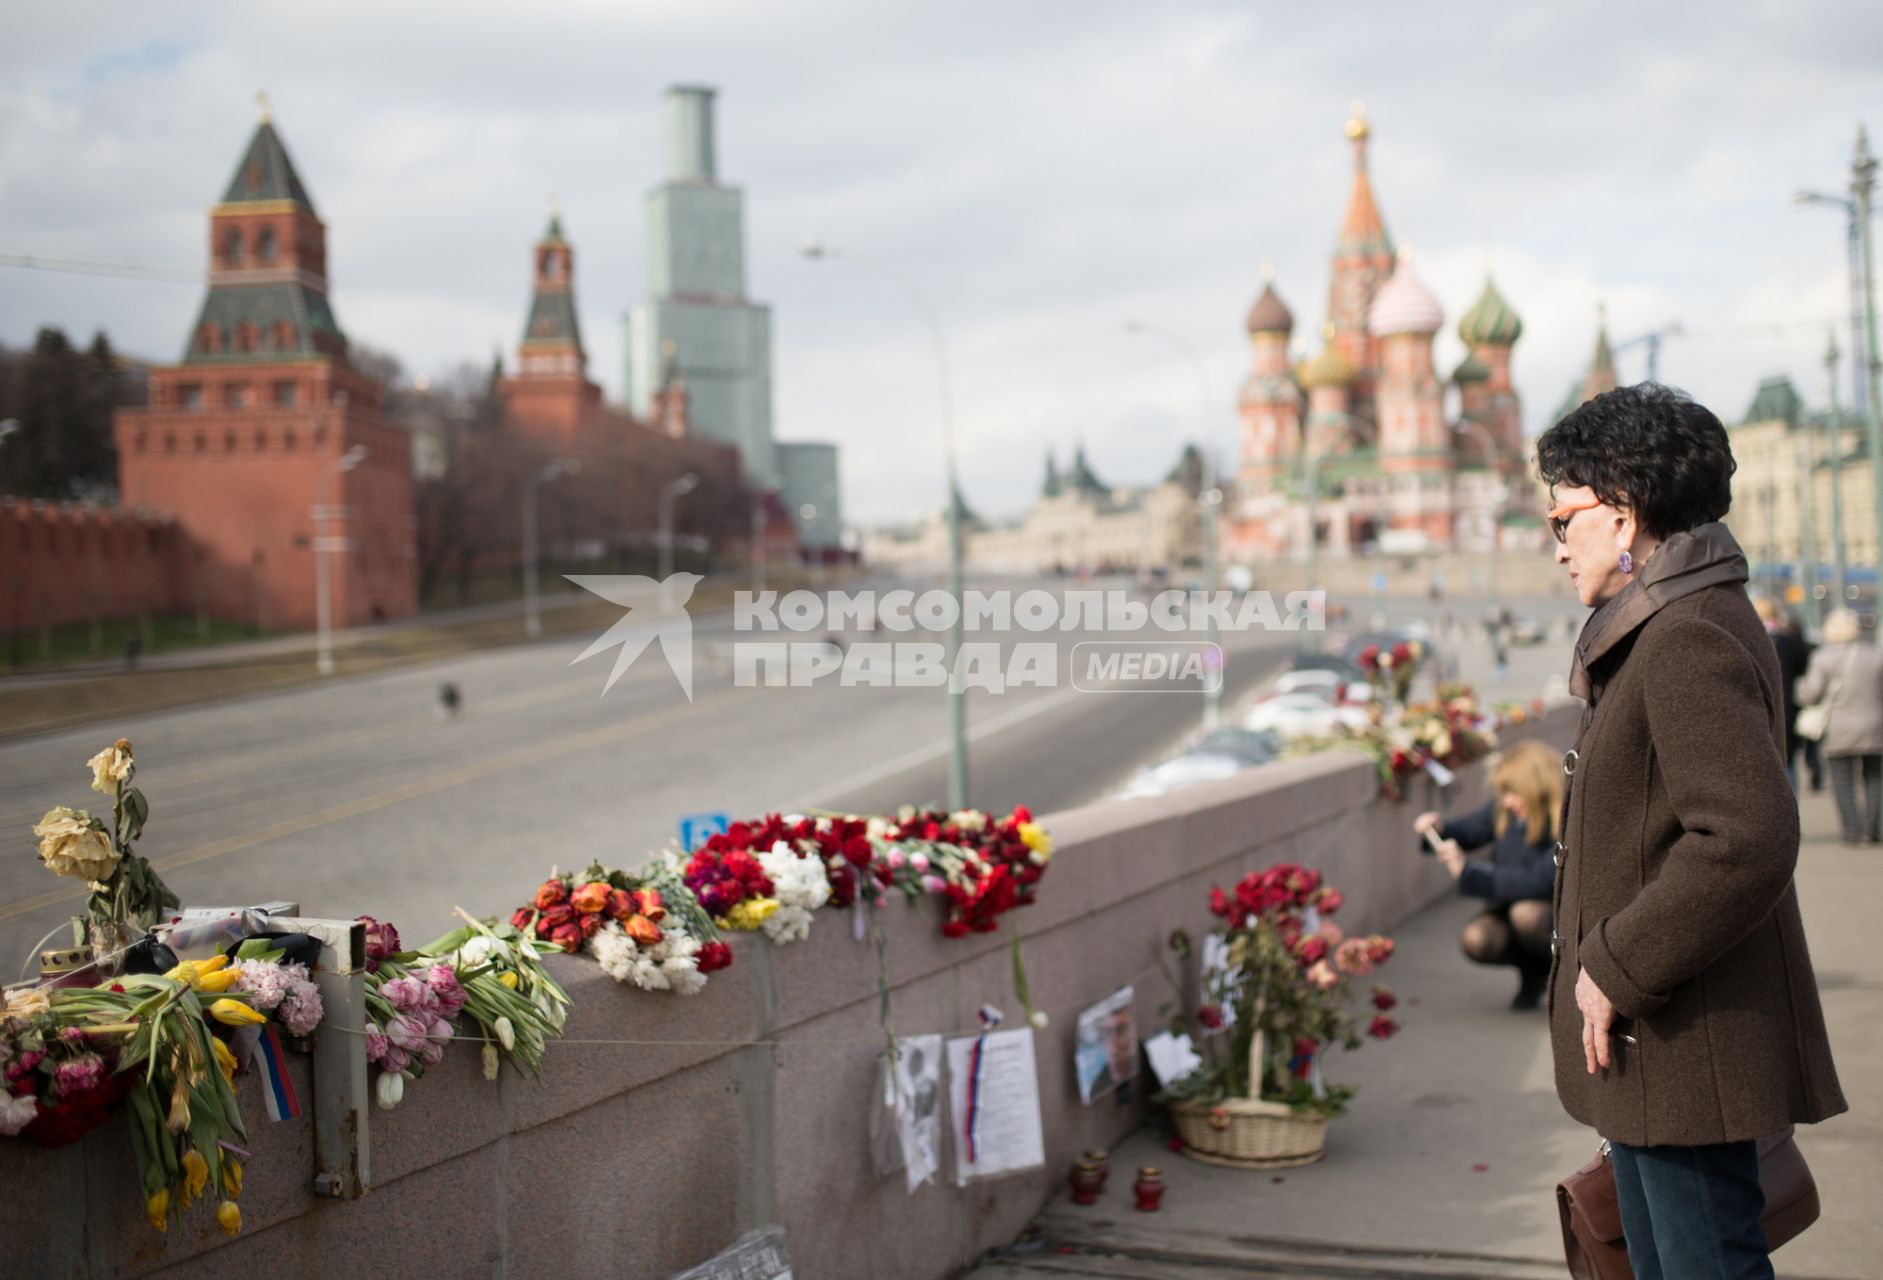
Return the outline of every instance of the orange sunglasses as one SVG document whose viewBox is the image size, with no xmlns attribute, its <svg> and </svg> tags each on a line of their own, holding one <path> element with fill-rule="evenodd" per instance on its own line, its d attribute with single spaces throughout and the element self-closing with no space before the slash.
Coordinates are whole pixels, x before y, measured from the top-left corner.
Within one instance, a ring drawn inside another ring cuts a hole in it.
<svg viewBox="0 0 1883 1280">
<path fill-rule="evenodd" d="M 1546 518 L 1552 532 L 1559 543 L 1566 542 L 1566 531 L 1570 518 L 1575 513 L 1602 505 L 1601 499 L 1592 499 L 1582 503 L 1562 505 L 1549 511 Z"/>
</svg>

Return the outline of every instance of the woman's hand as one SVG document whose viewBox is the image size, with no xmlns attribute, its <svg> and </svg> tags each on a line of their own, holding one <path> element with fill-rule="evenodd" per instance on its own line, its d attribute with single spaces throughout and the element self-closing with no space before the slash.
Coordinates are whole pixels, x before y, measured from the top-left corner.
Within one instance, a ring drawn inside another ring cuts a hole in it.
<svg viewBox="0 0 1883 1280">
<path fill-rule="evenodd" d="M 1431 810 L 1417 815 L 1412 824 L 1414 831 L 1421 835 L 1429 833 L 1436 835 L 1442 824 L 1441 815 Z"/>
<path fill-rule="evenodd" d="M 1582 1036 L 1588 1074 L 1595 1074 L 1599 1067 L 1606 1068 L 1611 1065 L 1610 1030 L 1615 1018 L 1615 1008 L 1584 968 L 1579 973 L 1575 989 L 1575 999 L 1584 1021 Z"/>
<path fill-rule="evenodd" d="M 1455 880 L 1459 879 L 1466 863 L 1466 856 L 1456 840 L 1446 840 L 1439 843 L 1434 853 Z"/>
</svg>

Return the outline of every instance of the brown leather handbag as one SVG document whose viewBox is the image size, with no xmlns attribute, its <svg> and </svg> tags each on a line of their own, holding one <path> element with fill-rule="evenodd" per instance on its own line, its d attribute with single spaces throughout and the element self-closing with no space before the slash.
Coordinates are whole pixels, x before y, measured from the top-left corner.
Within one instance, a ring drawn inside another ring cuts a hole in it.
<svg viewBox="0 0 1883 1280">
<path fill-rule="evenodd" d="M 1603 1141 L 1595 1159 L 1557 1184 L 1557 1196 L 1567 1263 L 1575 1280 L 1633 1280 L 1634 1276 L 1625 1245 L 1608 1142 Z M 1815 1182 L 1789 1130 L 1758 1141 L 1759 1176 L 1765 1200 L 1762 1224 L 1769 1248 L 1774 1250 L 1797 1235 L 1818 1219 L 1820 1204 Z"/>
</svg>

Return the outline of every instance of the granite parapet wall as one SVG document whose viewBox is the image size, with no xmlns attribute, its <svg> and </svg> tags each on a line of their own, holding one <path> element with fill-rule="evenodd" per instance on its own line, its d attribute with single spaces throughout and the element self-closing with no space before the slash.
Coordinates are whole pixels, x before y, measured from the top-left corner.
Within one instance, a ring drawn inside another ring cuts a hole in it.
<svg viewBox="0 0 1883 1280">
<path fill-rule="evenodd" d="M 359 1202 L 326 1201 L 312 1194 L 312 1120 L 268 1122 L 252 1083 L 240 1089 L 255 1156 L 246 1169 L 242 1236 L 229 1241 L 200 1208 L 160 1237 L 142 1220 L 125 1128 L 117 1122 L 58 1152 L 0 1140 L 0 1230 L 11 1274 L 51 1277 L 164 1276 L 311 1279 L 349 1273 L 526 1277 L 574 1273 L 657 1279 L 702 1261 L 758 1225 L 781 1224 L 799 1276 L 944 1280 L 1024 1229 L 1087 1147 L 1110 1147 L 1141 1122 L 1148 1074 L 1123 1105 L 1109 1097 L 1081 1105 L 1071 1063 L 1077 1011 L 1124 983 L 1134 984 L 1139 1030 L 1154 1029 L 1173 994 L 1165 942 L 1173 928 L 1207 931 L 1207 888 L 1282 859 L 1316 866 L 1348 895 L 1339 920 L 1350 933 L 1387 929 L 1453 890 L 1441 867 L 1417 854 L 1408 823 L 1424 807 L 1452 809 L 1484 799 L 1484 766 L 1465 769 L 1445 795 L 1421 778 L 1398 805 L 1381 802 L 1370 762 L 1356 755 L 1332 753 L 1286 761 L 1166 797 L 1095 805 L 1045 816 L 1057 852 L 1036 904 L 1018 913 L 1033 998 L 1051 1017 L 1036 1043 L 1046 1159 L 1043 1169 L 956 1189 L 949 1153 L 937 1184 L 906 1195 L 900 1176 L 870 1170 L 867 1108 L 882 1040 L 876 950 L 845 913 L 821 912 L 810 939 L 781 949 L 751 936 L 736 940 L 737 962 L 692 998 L 621 988 L 586 960 L 551 959 L 574 1004 L 563 1042 L 551 1046 L 542 1082 L 510 1074 L 485 1082 L 477 1053 L 462 1045 L 407 1091 L 401 1107 L 370 1116 L 371 1192 Z M 1009 932 L 944 940 L 932 917 L 890 902 L 883 918 L 895 1029 L 906 1034 L 969 1032 L 980 1004 L 999 1003 L 1017 1026 Z M 1505 739 L 1532 735 L 1566 747 L 1576 712 L 1566 703 Z M 297 1091 L 311 1098 L 306 1058 L 292 1058 Z"/>
</svg>

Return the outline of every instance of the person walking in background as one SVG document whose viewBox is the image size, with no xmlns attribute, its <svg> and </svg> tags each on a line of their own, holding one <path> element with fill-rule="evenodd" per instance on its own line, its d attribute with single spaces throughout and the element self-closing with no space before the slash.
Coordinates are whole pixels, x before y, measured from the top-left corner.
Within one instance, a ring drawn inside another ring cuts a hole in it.
<svg viewBox="0 0 1883 1280">
<path fill-rule="evenodd" d="M 1556 829 L 1564 788 L 1559 756 L 1539 742 L 1532 740 L 1516 744 L 1494 762 L 1490 777 L 1493 799 L 1479 809 L 1446 821 L 1436 812 L 1421 813 L 1412 827 L 1436 847 L 1421 850 L 1435 853 L 1457 882 L 1460 894 L 1485 900 L 1486 909 L 1467 923 L 1459 939 L 1466 957 L 1480 964 L 1516 966 L 1521 980 L 1511 1008 L 1531 1011 L 1539 1006 L 1549 974 Z M 1489 861 L 1467 859 L 1466 852 L 1489 845 L 1493 851 Z"/>
<path fill-rule="evenodd" d="M 1816 741 L 1797 733 L 1795 724 L 1798 702 L 1795 693 L 1796 682 L 1804 674 L 1813 648 L 1788 612 L 1769 597 L 1760 597 L 1754 601 L 1754 607 L 1772 640 L 1778 659 L 1785 705 L 1786 744 L 1785 749 L 1786 772 L 1795 790 L 1798 784 L 1796 761 L 1801 747 L 1805 757 L 1811 791 L 1822 791 L 1822 767 Z"/>
<path fill-rule="evenodd" d="M 1563 767 L 1568 775 L 1548 1001 L 1557 1090 L 1566 1111 L 1607 1139 L 1628 1255 L 1638 1280 L 1771 1278 L 1756 1141 L 1847 1110 L 1832 1060 L 1793 879 L 1799 848 L 1799 807 L 1784 770 L 1785 707 L 1776 651 L 1746 594 L 1747 560 L 1726 525 L 1734 464 L 1726 431 L 1713 413 L 1669 387 L 1644 384 L 1603 392 L 1571 412 L 1537 440 L 1538 472 L 1551 493 L 1547 522 L 1580 602 L 1593 610 L 1576 642 L 1569 689 L 1588 704 Z"/>
<path fill-rule="evenodd" d="M 1883 842 L 1883 710 L 1883 654 L 1872 644 L 1860 643 L 1861 629 L 1857 616 L 1848 609 L 1838 609 L 1825 620 L 1825 644 L 1813 653 L 1795 694 L 1800 705 L 1827 704 L 1829 715 L 1818 750 L 1828 763 L 1844 844 Z M 1859 772 L 1864 783 L 1864 807 L 1860 811 L 1856 791 Z"/>
</svg>

